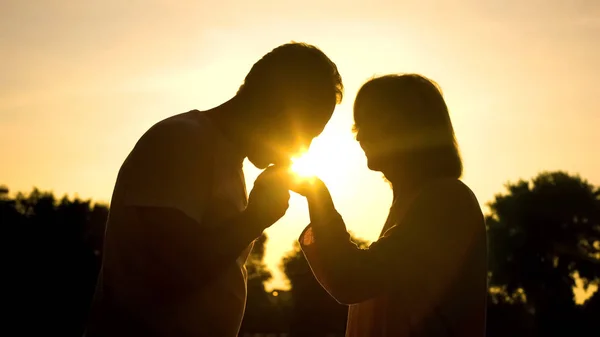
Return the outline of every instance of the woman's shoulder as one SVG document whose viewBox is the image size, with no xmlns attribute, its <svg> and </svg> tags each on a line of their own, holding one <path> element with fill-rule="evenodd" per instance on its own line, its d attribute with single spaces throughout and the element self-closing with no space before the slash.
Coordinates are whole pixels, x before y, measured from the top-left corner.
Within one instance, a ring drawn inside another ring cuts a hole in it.
<svg viewBox="0 0 600 337">
<path fill-rule="evenodd" d="M 458 197 L 475 197 L 473 191 L 463 182 L 459 179 L 447 178 L 442 179 L 438 179 L 429 183 L 430 184 L 425 185 L 419 194 L 422 196 L 432 197 L 436 196 L 437 197 L 451 196 Z"/>
<path fill-rule="evenodd" d="M 425 186 L 415 199 L 414 206 L 418 207 L 421 206 L 427 207 L 430 211 L 436 209 L 440 211 L 447 210 L 458 210 L 465 211 L 468 209 L 475 211 L 481 212 L 478 200 L 471 188 L 459 179 L 439 179 Z"/>
</svg>

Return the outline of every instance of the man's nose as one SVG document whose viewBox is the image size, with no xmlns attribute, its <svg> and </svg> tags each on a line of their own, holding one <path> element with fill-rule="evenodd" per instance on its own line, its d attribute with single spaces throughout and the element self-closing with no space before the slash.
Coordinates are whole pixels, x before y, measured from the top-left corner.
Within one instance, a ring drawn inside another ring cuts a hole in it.
<svg viewBox="0 0 600 337">
<path fill-rule="evenodd" d="M 357 131 L 355 137 L 356 141 L 361 142 L 361 141 L 363 137 L 363 133 L 359 131 Z"/>
</svg>

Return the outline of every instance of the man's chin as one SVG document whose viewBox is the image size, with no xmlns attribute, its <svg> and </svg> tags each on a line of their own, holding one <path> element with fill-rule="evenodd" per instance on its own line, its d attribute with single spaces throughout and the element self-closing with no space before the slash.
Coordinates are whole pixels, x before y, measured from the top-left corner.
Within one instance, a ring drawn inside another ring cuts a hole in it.
<svg viewBox="0 0 600 337">
<path fill-rule="evenodd" d="M 367 166 L 370 170 L 378 172 L 382 171 L 382 169 L 378 162 L 374 160 L 367 160 Z"/>
<path fill-rule="evenodd" d="M 292 162 L 289 158 L 277 158 L 273 159 L 259 158 L 254 158 L 248 157 L 248 160 L 256 167 L 261 170 L 265 169 L 271 165 L 282 166 L 291 166 Z"/>
<path fill-rule="evenodd" d="M 272 161 L 272 164 L 278 166 L 285 166 L 290 167 L 292 164 L 292 160 L 289 158 L 283 157 Z"/>
<path fill-rule="evenodd" d="M 267 168 L 271 163 L 267 161 L 254 159 L 249 157 L 248 160 L 257 168 L 261 170 L 263 170 Z"/>
</svg>

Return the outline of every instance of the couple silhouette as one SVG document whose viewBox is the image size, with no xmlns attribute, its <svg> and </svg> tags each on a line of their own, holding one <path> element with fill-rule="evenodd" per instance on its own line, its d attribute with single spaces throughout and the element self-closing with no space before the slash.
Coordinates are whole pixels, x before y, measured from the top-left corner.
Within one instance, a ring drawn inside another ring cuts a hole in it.
<svg viewBox="0 0 600 337">
<path fill-rule="evenodd" d="M 193 110 L 159 121 L 142 136 L 120 168 L 112 198 L 106 232 L 103 261 L 86 333 L 86 337 L 200 337 L 236 337 L 245 311 L 247 273 L 244 265 L 254 240 L 286 213 L 291 189 L 307 198 L 310 222 L 298 240 L 317 280 L 337 302 L 349 305 L 346 335 L 366 337 L 393 336 L 484 336 L 487 281 L 485 221 L 478 202 L 471 190 L 461 182 L 462 163 L 448 110 L 439 88 L 433 81 L 416 74 L 388 75 L 371 79 L 361 87 L 354 101 L 354 132 L 372 170 L 382 172 L 393 188 L 393 201 L 379 239 L 366 250 L 354 246 L 325 184 L 316 177 L 309 181 L 296 179 L 289 169 L 290 159 L 306 148 L 323 130 L 343 96 L 343 82 L 335 64 L 317 47 L 302 43 L 290 43 L 275 48 L 254 64 L 236 95 L 224 104 L 206 111 Z M 248 197 L 242 167 L 245 158 L 262 171 Z"/>
</svg>

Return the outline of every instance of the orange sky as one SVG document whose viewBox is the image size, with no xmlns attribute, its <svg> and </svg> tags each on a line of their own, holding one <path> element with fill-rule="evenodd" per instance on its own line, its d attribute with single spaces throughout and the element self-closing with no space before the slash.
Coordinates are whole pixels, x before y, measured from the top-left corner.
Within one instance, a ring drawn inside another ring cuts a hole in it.
<svg viewBox="0 0 600 337">
<path fill-rule="evenodd" d="M 396 72 L 419 72 L 439 82 L 449 105 L 465 164 L 465 182 L 471 186 L 484 205 L 508 181 L 530 177 L 542 170 L 567 170 L 600 185 L 600 87 L 597 82 L 600 71 L 600 1 L 543 0 L 527 1 L 326 1 L 279 2 L 265 1 L 116 1 L 75 2 L 62 0 L 32 2 L 12 0 L 0 2 L 0 144 L 0 181 L 15 191 L 27 191 L 34 187 L 108 202 L 119 166 L 141 134 L 159 119 L 195 108 L 206 109 L 223 102 L 233 95 L 253 63 L 271 48 L 294 39 L 318 45 L 336 62 L 346 84 L 346 96 L 322 136 L 316 140 L 310 155 L 326 159 L 320 171 L 350 229 L 363 238 L 376 239 L 390 204 L 391 193 L 379 174 L 367 171 L 363 154 L 353 138 L 351 107 L 357 88 L 372 75 Z M 308 220 L 303 200 L 294 196 L 289 213 L 268 232 L 270 236 L 266 259 L 276 275 L 273 286 L 284 285 L 278 266 L 281 255 L 287 251 Z M 246 164 L 248 188 L 259 171 Z"/>
</svg>

